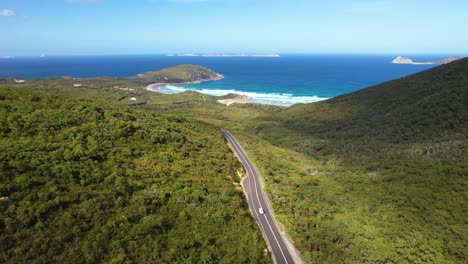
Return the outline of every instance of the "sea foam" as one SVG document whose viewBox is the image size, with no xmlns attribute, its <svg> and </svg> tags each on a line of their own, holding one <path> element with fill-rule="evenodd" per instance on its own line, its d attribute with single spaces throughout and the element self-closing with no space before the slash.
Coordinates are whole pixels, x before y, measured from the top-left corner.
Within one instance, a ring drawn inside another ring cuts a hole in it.
<svg viewBox="0 0 468 264">
<path fill-rule="evenodd" d="M 296 96 L 292 94 L 265 93 L 249 92 L 241 91 L 233 89 L 197 89 L 190 87 L 185 86 L 167 85 L 158 87 L 158 90 L 163 93 L 172 94 L 178 93 L 186 91 L 196 91 L 201 93 L 210 95 L 215 96 L 223 96 L 229 94 L 238 94 L 245 95 L 249 97 L 253 103 L 268 104 L 288 106 L 299 103 L 311 103 L 329 99 L 329 98 L 320 97 L 316 96 Z"/>
</svg>

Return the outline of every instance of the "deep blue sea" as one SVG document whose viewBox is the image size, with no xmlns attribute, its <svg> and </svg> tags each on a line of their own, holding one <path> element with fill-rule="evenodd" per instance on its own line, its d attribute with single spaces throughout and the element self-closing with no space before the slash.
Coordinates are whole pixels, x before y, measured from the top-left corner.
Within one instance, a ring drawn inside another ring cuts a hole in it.
<svg viewBox="0 0 468 264">
<path fill-rule="evenodd" d="M 169 85 L 160 88 L 163 92 L 174 93 L 189 90 L 195 90 L 212 95 L 223 95 L 229 93 L 245 94 L 251 97 L 255 102 L 285 105 L 314 102 L 330 98 L 355 91 L 369 86 L 405 76 L 431 68 L 434 65 L 399 65 L 390 63 L 397 55 L 283 55 L 271 58 L 263 57 L 183 57 L 159 55 L 133 55 L 131 56 L 90 56 L 68 57 L 30 57 L 0 58 L 0 78 L 11 77 L 30 79 L 57 76 L 69 76 L 79 78 L 105 76 L 128 77 L 137 75 L 141 73 L 179 64 L 188 63 L 197 64 L 208 67 L 224 75 L 224 79 L 217 81 L 191 85 Z M 431 61 L 449 57 L 445 56 L 418 55 L 417 56 L 405 55 L 415 61 Z"/>
</svg>

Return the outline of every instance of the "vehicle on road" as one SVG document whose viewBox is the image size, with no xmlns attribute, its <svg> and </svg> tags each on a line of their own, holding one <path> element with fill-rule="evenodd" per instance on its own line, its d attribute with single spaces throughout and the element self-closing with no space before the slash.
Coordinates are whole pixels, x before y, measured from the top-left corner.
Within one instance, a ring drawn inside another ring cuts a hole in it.
<svg viewBox="0 0 468 264">
<path fill-rule="evenodd" d="M 276 263 L 281 264 L 292 264 L 296 263 L 280 231 L 275 222 L 274 215 L 270 214 L 269 210 L 265 210 L 261 207 L 269 202 L 264 196 L 261 189 L 261 179 L 259 174 L 252 162 L 249 159 L 235 139 L 227 130 L 221 130 L 230 145 L 240 161 L 241 161 L 248 175 L 244 182 L 243 188 L 245 193 L 247 196 L 247 200 L 252 211 L 253 216 L 262 230 L 265 239 L 271 248 L 271 252 Z"/>
</svg>

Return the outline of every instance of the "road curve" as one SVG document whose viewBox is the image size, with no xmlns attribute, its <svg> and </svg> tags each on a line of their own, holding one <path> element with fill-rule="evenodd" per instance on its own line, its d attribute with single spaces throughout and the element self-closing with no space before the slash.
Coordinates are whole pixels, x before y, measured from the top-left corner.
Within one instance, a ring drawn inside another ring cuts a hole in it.
<svg viewBox="0 0 468 264">
<path fill-rule="evenodd" d="M 260 178 L 259 174 L 240 146 L 234 138 L 228 131 L 221 129 L 221 131 L 231 145 L 237 156 L 246 169 L 248 176 L 244 181 L 243 187 L 248 199 L 248 203 L 254 217 L 261 228 L 274 257 L 276 263 L 281 264 L 291 264 L 295 263 L 293 258 L 283 236 L 280 232 L 277 226 L 274 218 L 267 206 L 266 198 L 263 193 L 260 183 Z M 260 214 L 260 208 L 263 208 L 264 214 Z"/>
</svg>

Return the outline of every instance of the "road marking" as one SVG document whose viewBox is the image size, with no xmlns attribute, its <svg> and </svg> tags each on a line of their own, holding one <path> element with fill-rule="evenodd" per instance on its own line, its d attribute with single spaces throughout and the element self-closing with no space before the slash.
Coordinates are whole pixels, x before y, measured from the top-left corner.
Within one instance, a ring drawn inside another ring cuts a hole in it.
<svg viewBox="0 0 468 264">
<path fill-rule="evenodd" d="M 234 148 L 237 155 L 241 160 L 244 166 L 247 170 L 248 175 L 252 177 L 254 182 L 255 187 L 255 191 L 259 205 L 260 207 L 264 207 L 263 206 L 259 197 L 257 185 L 256 175 L 258 178 L 258 174 L 255 169 L 237 143 L 233 137 L 228 131 L 222 130 L 223 133 Z M 272 227 L 265 213 L 264 215 L 265 219 L 274 238 L 278 246 L 283 257 L 287 264 L 289 263 L 278 240 Z M 257 219 L 261 219 L 258 214 L 256 208 L 253 208 L 257 217 Z M 260 226 L 265 230 L 260 220 L 259 222 Z M 262 192 L 261 193 L 262 199 L 266 200 Z M 251 192 L 251 183 L 249 186 L 250 194 Z"/>
<path fill-rule="evenodd" d="M 267 219 L 266 213 L 264 216 L 267 223 L 272 233 L 274 238 L 278 245 L 281 253 L 283 257 L 286 262 L 287 264 L 288 262 L 280 244 L 270 223 L 269 222 L 268 217 Z M 254 181 L 257 198 L 259 202 L 260 205 L 262 205 L 260 200 L 259 198 L 257 186 L 257 182 L 254 176 L 252 175 Z M 263 194 L 262 197 L 264 200 Z"/>
</svg>

